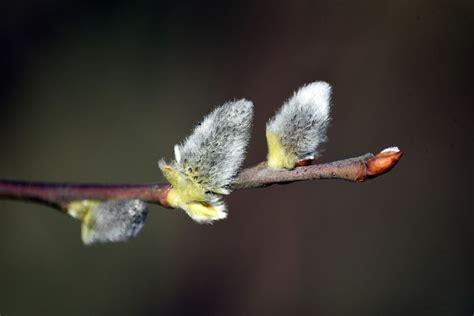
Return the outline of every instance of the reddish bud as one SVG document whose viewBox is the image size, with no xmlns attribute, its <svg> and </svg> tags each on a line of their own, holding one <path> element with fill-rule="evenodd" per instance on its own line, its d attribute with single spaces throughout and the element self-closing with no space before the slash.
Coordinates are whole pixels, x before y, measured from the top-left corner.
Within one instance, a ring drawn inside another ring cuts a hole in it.
<svg viewBox="0 0 474 316">
<path fill-rule="evenodd" d="M 375 177 L 385 173 L 392 169 L 398 162 L 401 158 L 403 154 L 397 147 L 391 147 L 382 151 L 366 162 L 367 174 L 370 177 Z"/>
</svg>

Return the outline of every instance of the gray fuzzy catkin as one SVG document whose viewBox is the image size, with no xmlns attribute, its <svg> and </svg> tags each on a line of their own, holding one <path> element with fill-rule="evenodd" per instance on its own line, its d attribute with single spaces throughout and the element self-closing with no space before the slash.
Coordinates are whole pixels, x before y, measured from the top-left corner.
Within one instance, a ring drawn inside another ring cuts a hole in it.
<svg viewBox="0 0 474 316">
<path fill-rule="evenodd" d="M 190 176 L 207 191 L 223 194 L 229 193 L 229 187 L 240 168 L 245 157 L 245 152 L 250 136 L 250 131 L 253 115 L 253 102 L 244 99 L 228 102 L 214 110 L 203 119 L 190 136 L 186 138 L 182 144 L 175 146 L 175 160 L 172 165 L 182 174 Z M 161 166 L 165 162 L 160 162 Z"/>
<path fill-rule="evenodd" d="M 268 131 L 278 138 L 281 144 L 287 152 L 295 154 L 300 159 L 310 158 L 318 155 L 318 146 L 327 140 L 326 132 L 330 119 L 330 109 L 331 87 L 328 83 L 321 81 L 308 84 L 302 87 L 298 90 L 287 100 L 274 117 L 269 120 L 266 127 Z"/>
<path fill-rule="evenodd" d="M 82 240 L 87 245 L 95 243 L 126 241 L 134 237 L 140 232 L 144 225 L 148 211 L 146 203 L 137 199 L 129 200 L 112 200 L 100 203 L 97 207 L 91 210 L 91 214 L 90 223 L 87 227 L 83 226 Z"/>
</svg>

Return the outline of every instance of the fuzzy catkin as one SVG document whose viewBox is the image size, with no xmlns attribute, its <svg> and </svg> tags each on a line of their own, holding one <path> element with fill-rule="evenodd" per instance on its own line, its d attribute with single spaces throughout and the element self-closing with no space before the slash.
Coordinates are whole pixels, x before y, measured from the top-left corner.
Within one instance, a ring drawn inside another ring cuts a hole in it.
<svg viewBox="0 0 474 316">
<path fill-rule="evenodd" d="M 302 87 L 297 91 L 287 100 L 274 117 L 269 120 L 266 127 L 268 132 L 277 137 L 281 145 L 288 154 L 296 156 L 300 160 L 308 158 L 313 158 L 318 155 L 318 147 L 327 139 L 326 132 L 330 119 L 329 115 L 330 111 L 331 87 L 328 83 L 321 81 L 311 83 Z"/>
<path fill-rule="evenodd" d="M 253 114 L 253 103 L 244 99 L 236 101 L 228 102 L 212 111 L 193 131 L 191 135 L 185 139 L 183 143 L 175 146 L 175 160 L 169 164 L 162 160 L 158 163 L 160 168 L 172 187 L 167 196 L 167 200 L 171 207 L 183 209 L 194 221 L 207 224 L 227 217 L 227 209 L 221 195 L 230 193 L 230 187 L 240 169 L 245 156 L 245 150 L 250 137 L 250 130 Z"/>
<path fill-rule="evenodd" d="M 250 127 L 253 115 L 253 103 L 242 98 L 242 100 L 228 102 L 217 108 L 205 117 L 201 123 L 196 127 L 191 135 L 185 139 L 183 143 L 175 146 L 175 160 L 173 164 L 177 171 L 192 178 L 197 182 L 207 191 L 224 194 L 229 192 L 229 187 L 240 168 L 245 156 L 245 152 L 250 136 Z"/>
</svg>

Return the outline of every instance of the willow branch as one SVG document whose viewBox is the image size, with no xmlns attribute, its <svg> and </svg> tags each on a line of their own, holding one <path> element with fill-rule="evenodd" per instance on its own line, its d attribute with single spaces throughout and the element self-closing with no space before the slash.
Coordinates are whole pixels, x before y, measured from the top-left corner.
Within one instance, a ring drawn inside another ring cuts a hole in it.
<svg viewBox="0 0 474 316">
<path fill-rule="evenodd" d="M 63 211 L 71 201 L 90 199 L 100 200 L 117 199 L 140 199 L 147 202 L 169 207 L 167 200 L 167 195 L 171 185 L 162 183 L 134 184 L 92 184 L 34 182 L 6 180 L 0 180 L 0 199 L 11 199 L 36 202 L 48 205 Z M 300 167 L 290 170 L 269 170 L 264 163 L 243 170 L 232 186 L 233 190 L 260 188 L 276 184 L 286 184 L 298 181 L 325 179 L 340 179 L 355 182 L 362 182 L 368 179 L 374 178 L 387 172 L 393 168 L 402 157 L 402 151 L 389 148 L 375 155 L 369 153 L 359 157 L 346 159 L 333 162 Z"/>
</svg>

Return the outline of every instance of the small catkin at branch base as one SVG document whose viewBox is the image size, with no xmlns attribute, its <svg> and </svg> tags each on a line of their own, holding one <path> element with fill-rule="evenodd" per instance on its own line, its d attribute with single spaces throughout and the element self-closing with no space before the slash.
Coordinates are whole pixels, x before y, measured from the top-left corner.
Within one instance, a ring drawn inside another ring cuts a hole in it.
<svg viewBox="0 0 474 316">
<path fill-rule="evenodd" d="M 82 200 L 69 203 L 67 213 L 82 222 L 81 233 L 82 240 L 84 244 L 89 245 L 96 243 L 114 242 L 127 241 L 137 236 L 144 226 L 148 211 L 147 204 L 141 200 L 135 199 L 132 200 L 124 199 L 122 200 L 110 200 L 104 201 Z"/>
</svg>

